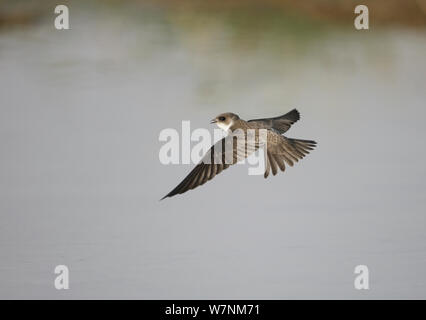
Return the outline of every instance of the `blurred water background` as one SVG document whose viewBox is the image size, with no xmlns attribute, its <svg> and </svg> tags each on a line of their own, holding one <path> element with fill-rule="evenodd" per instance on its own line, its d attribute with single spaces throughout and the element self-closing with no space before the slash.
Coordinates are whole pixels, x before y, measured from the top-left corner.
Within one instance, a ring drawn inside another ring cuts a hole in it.
<svg viewBox="0 0 426 320">
<path fill-rule="evenodd" d="M 181 1 L 68 1 L 71 30 L 58 31 L 53 26 L 55 1 L 6 1 L 0 4 L 0 298 L 199 298 L 283 299 L 292 298 L 426 298 L 426 198 L 425 165 L 426 1 L 369 1 L 370 30 L 358 32 L 353 26 L 355 1 Z M 190 165 L 163 166 L 158 159 L 160 131 L 165 128 L 180 128 L 182 120 L 191 120 L 191 128 L 210 128 L 209 119 L 222 112 L 233 111 L 245 119 L 281 115 L 295 107 L 301 112 L 301 120 L 288 132 L 288 136 L 319 141 L 318 149 L 294 167 L 274 177 L 247 176 L 247 167 L 235 166 L 203 186 L 184 195 L 159 202 L 190 170 Z M 357 264 L 366 264 L 370 271 L 370 291 L 354 290 L 354 269 Z M 53 286 L 55 265 L 66 264 L 70 270 L 70 290 L 57 291 Z"/>
</svg>

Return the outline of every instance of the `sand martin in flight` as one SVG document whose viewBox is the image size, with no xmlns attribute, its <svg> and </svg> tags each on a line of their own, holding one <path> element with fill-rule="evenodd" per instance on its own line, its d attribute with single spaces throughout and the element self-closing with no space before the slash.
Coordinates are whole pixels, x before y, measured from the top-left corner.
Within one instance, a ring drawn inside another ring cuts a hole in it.
<svg viewBox="0 0 426 320">
<path fill-rule="evenodd" d="M 277 174 L 278 168 L 284 172 L 286 164 L 291 166 L 310 152 L 316 145 L 316 141 L 287 138 L 283 135 L 294 123 L 300 119 L 300 114 L 295 108 L 293 110 L 281 116 L 272 118 L 256 119 L 247 121 L 239 118 L 239 116 L 233 113 L 224 113 L 219 115 L 210 122 L 215 123 L 217 126 L 230 134 L 215 144 L 211 148 L 196 166 L 185 178 L 181 183 L 165 196 L 161 199 L 183 193 L 202 185 L 230 166 L 247 157 L 260 148 L 264 148 L 265 160 L 265 168 L 264 177 L 267 178 L 271 170 L 273 175 Z M 256 133 L 252 143 L 246 143 L 245 148 L 241 148 L 241 144 L 237 143 L 237 137 L 231 133 L 237 132 L 246 134 L 248 142 L 249 131 Z M 260 129 L 264 129 L 262 133 L 266 133 L 266 142 L 260 138 Z M 230 161 L 227 161 L 229 153 L 231 153 Z"/>
</svg>

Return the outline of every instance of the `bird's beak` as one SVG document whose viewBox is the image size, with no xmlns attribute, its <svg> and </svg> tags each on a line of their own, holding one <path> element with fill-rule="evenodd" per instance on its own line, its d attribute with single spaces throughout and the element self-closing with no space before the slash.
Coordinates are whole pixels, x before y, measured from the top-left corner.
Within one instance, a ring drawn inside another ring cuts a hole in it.
<svg viewBox="0 0 426 320">
<path fill-rule="evenodd" d="M 212 124 L 217 122 L 217 120 L 215 119 L 213 119 L 209 122 Z"/>
</svg>

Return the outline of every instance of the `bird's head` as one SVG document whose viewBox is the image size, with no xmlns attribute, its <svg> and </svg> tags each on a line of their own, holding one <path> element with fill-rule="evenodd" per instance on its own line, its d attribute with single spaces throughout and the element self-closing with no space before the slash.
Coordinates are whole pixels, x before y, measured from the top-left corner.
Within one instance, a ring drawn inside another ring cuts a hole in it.
<svg viewBox="0 0 426 320">
<path fill-rule="evenodd" d="M 231 128 L 235 121 L 239 119 L 239 116 L 233 113 L 221 113 L 223 114 L 219 114 L 218 116 L 211 120 L 211 123 L 216 123 L 217 126 L 226 132 Z"/>
</svg>

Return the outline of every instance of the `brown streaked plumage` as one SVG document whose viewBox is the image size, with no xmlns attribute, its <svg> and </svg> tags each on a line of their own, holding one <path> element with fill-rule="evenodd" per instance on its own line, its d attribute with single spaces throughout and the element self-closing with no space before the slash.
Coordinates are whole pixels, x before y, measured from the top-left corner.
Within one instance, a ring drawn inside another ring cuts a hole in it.
<svg viewBox="0 0 426 320">
<path fill-rule="evenodd" d="M 247 129 L 255 129 L 256 135 L 253 145 L 247 142 L 242 150 L 237 141 L 238 137 L 231 134 L 216 143 L 210 149 L 200 162 L 184 179 L 181 183 L 165 196 L 162 199 L 186 192 L 199 186 L 211 179 L 231 165 L 236 163 L 264 146 L 259 137 L 258 129 L 267 129 L 266 141 L 267 143 L 265 152 L 265 170 L 264 177 L 267 178 L 271 170 L 273 175 L 277 174 L 278 168 L 283 172 L 287 165 L 292 166 L 310 152 L 316 146 L 316 142 L 311 140 L 291 139 L 282 135 L 297 121 L 300 119 L 300 114 L 295 108 L 289 112 L 281 116 L 273 118 L 256 119 L 247 121 L 240 119 L 238 115 L 231 113 L 222 113 L 210 122 L 215 123 L 222 129 L 231 133 L 240 132 L 247 134 Z M 233 154 L 228 154 L 230 150 Z M 224 152 L 225 149 L 228 153 Z"/>
</svg>

